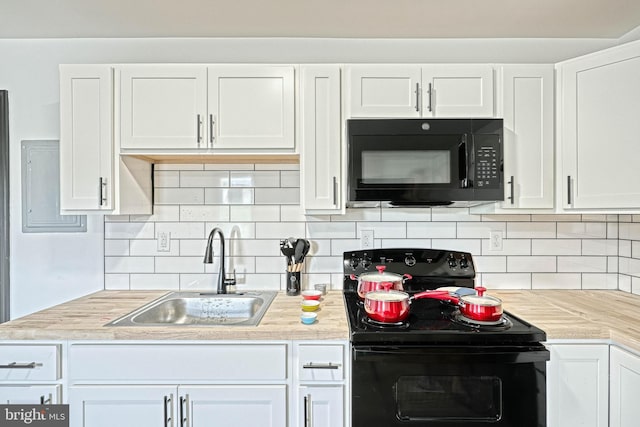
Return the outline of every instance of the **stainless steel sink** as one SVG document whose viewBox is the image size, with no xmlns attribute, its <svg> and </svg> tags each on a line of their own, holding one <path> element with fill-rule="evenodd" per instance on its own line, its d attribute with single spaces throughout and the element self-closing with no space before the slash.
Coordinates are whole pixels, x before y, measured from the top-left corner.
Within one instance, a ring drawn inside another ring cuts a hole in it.
<svg viewBox="0 0 640 427">
<path fill-rule="evenodd" d="M 257 326 L 276 295 L 276 291 L 265 291 L 263 292 L 247 292 L 235 294 L 219 294 L 192 292 L 172 292 L 137 309 L 132 312 L 109 323 L 104 326 L 211 326 L 220 325 Z"/>
</svg>

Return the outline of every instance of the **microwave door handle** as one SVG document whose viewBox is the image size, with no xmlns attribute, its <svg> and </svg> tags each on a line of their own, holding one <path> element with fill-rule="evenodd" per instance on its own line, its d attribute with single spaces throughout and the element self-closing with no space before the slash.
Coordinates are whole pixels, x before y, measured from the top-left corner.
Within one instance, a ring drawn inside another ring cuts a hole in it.
<svg viewBox="0 0 640 427">
<path fill-rule="evenodd" d="M 458 147 L 459 148 L 460 170 L 459 174 L 460 182 L 460 188 L 469 188 L 469 169 L 470 161 L 468 149 L 467 139 L 469 135 L 465 134 L 462 136 L 462 140 Z M 461 174 L 464 173 L 464 175 Z"/>
</svg>

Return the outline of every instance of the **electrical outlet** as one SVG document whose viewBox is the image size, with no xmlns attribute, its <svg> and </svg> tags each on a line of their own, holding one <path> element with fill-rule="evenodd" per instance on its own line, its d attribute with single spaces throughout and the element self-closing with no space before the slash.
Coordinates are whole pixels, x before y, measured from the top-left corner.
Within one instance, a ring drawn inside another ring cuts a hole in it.
<svg viewBox="0 0 640 427">
<path fill-rule="evenodd" d="M 490 246 L 489 250 L 492 251 L 502 251 L 503 247 L 503 232 L 499 230 L 493 230 L 489 232 Z"/>
<path fill-rule="evenodd" d="M 364 249 L 373 249 L 374 247 L 374 230 L 368 229 L 366 230 L 362 230 L 361 233 L 361 248 Z"/>
<path fill-rule="evenodd" d="M 170 250 L 170 233 L 165 231 L 159 231 L 157 235 L 157 251 L 162 252 L 169 252 Z"/>
</svg>

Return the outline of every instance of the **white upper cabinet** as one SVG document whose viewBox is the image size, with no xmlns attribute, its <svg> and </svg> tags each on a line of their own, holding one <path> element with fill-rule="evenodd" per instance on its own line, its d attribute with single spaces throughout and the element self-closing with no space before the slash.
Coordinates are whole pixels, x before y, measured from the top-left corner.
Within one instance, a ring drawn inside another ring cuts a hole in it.
<svg viewBox="0 0 640 427">
<path fill-rule="evenodd" d="M 60 116 L 61 120 L 60 137 L 60 204 L 62 211 L 109 211 L 113 209 L 113 163 L 114 159 L 112 126 L 113 96 L 113 68 L 105 65 L 60 65 Z"/>
<path fill-rule="evenodd" d="M 254 150 L 275 149 L 294 149 L 295 144 L 294 131 L 294 110 L 295 100 L 294 67 L 289 66 L 222 65 L 208 67 L 208 112 L 207 125 L 208 143 L 215 149 L 250 149 Z"/>
<path fill-rule="evenodd" d="M 493 68 L 488 65 L 464 65 L 438 65 L 426 66 L 422 68 L 422 95 L 423 101 L 421 110 L 424 117 L 494 117 L 494 97 Z"/>
<path fill-rule="evenodd" d="M 494 117 L 494 94 L 493 69 L 491 65 L 459 65 L 352 65 L 347 67 L 348 117 Z"/>
<path fill-rule="evenodd" d="M 119 68 L 120 78 L 120 144 L 122 149 L 195 149 L 204 147 L 204 122 L 207 110 L 207 78 L 205 66 L 170 65 L 126 65 Z"/>
<path fill-rule="evenodd" d="M 561 203 L 565 209 L 640 209 L 640 187 L 638 183 L 638 158 L 640 154 L 640 141 L 636 127 L 640 112 L 640 42 L 634 42 L 565 62 L 557 66 L 561 77 L 560 112 L 560 139 L 562 157 L 559 175 L 559 186 L 562 198 Z"/>
<path fill-rule="evenodd" d="M 336 65 L 313 65 L 301 67 L 300 115 L 301 131 L 300 163 L 301 183 L 301 199 L 305 212 L 323 214 L 339 212 L 343 206 L 341 193 L 342 183 L 342 167 L 340 78 L 340 68 Z"/>
<path fill-rule="evenodd" d="M 504 118 L 504 155 L 505 201 L 501 204 L 504 209 L 537 209 L 554 207 L 554 65 L 539 65 L 506 65 L 501 67 L 498 88 L 499 97 L 498 108 L 498 116 Z"/>
</svg>

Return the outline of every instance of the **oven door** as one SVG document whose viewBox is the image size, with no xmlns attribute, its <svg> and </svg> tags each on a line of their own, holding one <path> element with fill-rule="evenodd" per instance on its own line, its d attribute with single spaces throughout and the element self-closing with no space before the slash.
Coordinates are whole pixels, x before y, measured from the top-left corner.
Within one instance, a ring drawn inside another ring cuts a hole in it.
<svg viewBox="0 0 640 427">
<path fill-rule="evenodd" d="M 352 351 L 352 427 L 384 427 L 397 426 L 426 427 L 465 427 L 474 426 L 519 427 L 546 427 L 546 397 L 545 386 L 546 362 L 549 358 L 549 353 L 542 344 L 524 347 L 485 346 L 427 347 L 354 347 Z"/>
</svg>

